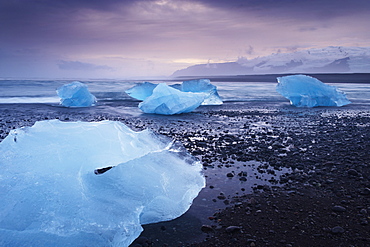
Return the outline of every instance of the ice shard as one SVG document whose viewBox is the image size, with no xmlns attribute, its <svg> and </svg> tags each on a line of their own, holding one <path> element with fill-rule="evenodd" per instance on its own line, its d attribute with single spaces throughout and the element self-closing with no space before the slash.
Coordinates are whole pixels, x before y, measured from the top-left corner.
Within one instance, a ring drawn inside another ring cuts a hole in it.
<svg viewBox="0 0 370 247">
<path fill-rule="evenodd" d="M 289 75 L 291 76 L 278 77 L 277 79 L 278 83 L 276 87 L 276 91 L 285 97 L 290 100 L 291 104 L 298 107 L 306 107 L 329 106 L 343 106 L 351 103 L 347 98 L 344 92 L 343 92 L 336 87 L 325 84 L 316 78 L 305 75 Z"/>
<path fill-rule="evenodd" d="M 149 82 L 145 82 L 140 84 L 139 84 L 125 91 L 128 95 L 134 98 L 142 101 L 144 100 L 151 95 L 152 95 L 154 88 L 159 84 L 154 84 Z"/>
<path fill-rule="evenodd" d="M 207 95 L 203 102 L 202 101 L 202 105 L 219 105 L 223 104 L 223 103 L 218 93 L 217 88 L 216 86 L 211 84 L 209 79 L 196 79 L 198 80 L 194 80 L 184 81 L 181 85 L 181 91 L 185 92 L 204 93 Z"/>
<path fill-rule="evenodd" d="M 119 122 L 110 121 L 94 122 L 62 122 L 58 120 L 36 122 L 34 126 L 12 130 L 0 144 L 0 246 L 28 246 L 32 247 L 61 246 L 128 246 L 142 231 L 141 224 L 150 223 L 173 219 L 186 212 L 199 192 L 205 185 L 205 178 L 201 173 L 202 167 L 199 161 L 190 156 L 180 144 L 147 130 L 136 132 Z"/>
<path fill-rule="evenodd" d="M 67 84 L 64 85 L 57 89 L 57 93 L 58 95 L 61 99 L 60 104 L 66 107 L 87 107 L 95 105 L 97 101 L 95 96 L 90 93 L 87 86 L 84 84 L 78 81 L 74 81 L 74 82 Z"/>
<path fill-rule="evenodd" d="M 152 113 L 156 114 L 169 115 L 178 114 L 190 112 L 194 110 L 201 105 L 205 98 L 207 94 L 200 93 L 183 92 L 169 86 L 164 83 L 160 83 L 153 91 L 153 94 L 147 98 L 139 104 L 139 108 L 146 113 Z"/>
</svg>

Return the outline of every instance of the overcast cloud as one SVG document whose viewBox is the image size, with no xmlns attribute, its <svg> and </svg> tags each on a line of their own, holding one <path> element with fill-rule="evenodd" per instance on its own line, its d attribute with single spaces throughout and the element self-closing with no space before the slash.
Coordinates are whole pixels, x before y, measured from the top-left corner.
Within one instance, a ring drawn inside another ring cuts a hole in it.
<svg viewBox="0 0 370 247">
<path fill-rule="evenodd" d="M 288 52 L 307 48 L 333 46 L 370 46 L 370 34 L 368 24 L 370 20 L 370 0 L 277 0 L 153 0 L 63 0 L 0 0 L 0 77 L 47 77 L 51 78 L 82 77 L 91 78 L 96 77 L 117 78 L 170 75 L 174 71 L 197 63 L 235 61 L 240 57 L 251 58 L 270 54 L 274 52 Z"/>
</svg>

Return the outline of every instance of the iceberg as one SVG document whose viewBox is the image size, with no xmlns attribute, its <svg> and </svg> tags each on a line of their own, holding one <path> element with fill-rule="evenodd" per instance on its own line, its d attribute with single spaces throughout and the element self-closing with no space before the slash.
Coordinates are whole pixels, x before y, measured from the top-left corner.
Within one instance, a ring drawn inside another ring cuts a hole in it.
<svg viewBox="0 0 370 247">
<path fill-rule="evenodd" d="M 141 224 L 145 224 L 173 219 L 187 211 L 193 200 L 205 185 L 205 180 L 201 163 L 187 153 L 181 144 L 147 130 L 136 132 L 119 122 L 112 121 L 90 122 L 62 122 L 57 120 L 35 122 L 34 126 L 12 130 L 0 144 L 0 246 L 27 246 L 32 247 L 63 246 L 129 246 L 142 230 Z"/>
<path fill-rule="evenodd" d="M 223 104 L 223 103 L 217 91 L 217 87 L 211 84 L 209 79 L 197 79 L 199 80 L 194 80 L 184 81 L 181 85 L 181 91 L 185 92 L 202 93 L 208 94 L 202 103 L 202 105 L 219 105 Z"/>
<path fill-rule="evenodd" d="M 144 100 L 151 95 L 152 95 L 154 88 L 159 84 L 155 84 L 148 82 L 144 82 L 144 83 L 136 85 L 133 87 L 125 91 L 128 95 L 134 98 L 142 101 Z"/>
<path fill-rule="evenodd" d="M 341 106 L 346 105 L 351 103 L 347 98 L 344 92 L 343 92 L 336 87 L 325 84 L 319 80 L 315 78 L 309 76 L 303 75 L 289 75 L 291 76 L 278 77 L 277 79 L 278 83 L 276 87 L 276 91 L 285 97 L 290 100 L 291 104 L 298 107 L 306 107 L 329 106 Z"/>
<path fill-rule="evenodd" d="M 57 93 L 61 100 L 60 104 L 66 107 L 87 107 L 95 105 L 97 101 L 95 96 L 90 93 L 87 86 L 82 83 L 78 81 L 74 81 L 74 82 L 67 84 L 64 85 L 57 89 Z"/>
<path fill-rule="evenodd" d="M 201 105 L 219 105 L 223 104 L 223 103 L 217 91 L 217 87 L 211 84 L 209 79 L 199 79 L 197 80 L 191 80 L 182 82 L 182 84 L 174 84 L 169 86 L 173 88 L 183 92 L 200 93 L 204 93 L 205 97 Z M 125 91 L 128 95 L 136 99 L 143 101 L 148 97 L 152 95 L 154 88 L 159 84 L 154 84 L 149 82 L 145 82 L 137 85 Z"/>
<path fill-rule="evenodd" d="M 202 104 L 206 96 L 205 94 L 199 93 L 183 92 L 171 87 L 164 83 L 160 83 L 153 89 L 153 94 L 140 103 L 139 107 L 143 112 L 148 113 L 152 113 L 165 115 L 169 115 L 185 113 L 192 111 Z"/>
</svg>

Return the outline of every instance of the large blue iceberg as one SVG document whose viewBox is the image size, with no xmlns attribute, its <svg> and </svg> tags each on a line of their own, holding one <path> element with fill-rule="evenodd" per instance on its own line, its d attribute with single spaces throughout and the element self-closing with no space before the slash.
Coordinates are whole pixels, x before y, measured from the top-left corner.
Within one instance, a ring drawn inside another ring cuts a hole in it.
<svg viewBox="0 0 370 247">
<path fill-rule="evenodd" d="M 96 97 L 89 92 L 88 87 L 84 84 L 78 81 L 74 81 L 74 82 L 67 84 L 64 85 L 57 89 L 57 93 L 61 100 L 60 104 L 67 107 L 86 107 L 93 106 L 97 102 Z"/>
<path fill-rule="evenodd" d="M 128 246 L 142 231 L 141 224 L 145 224 L 173 219 L 186 212 L 199 192 L 205 185 L 205 179 L 201 172 L 202 168 L 201 164 L 186 152 L 180 144 L 147 130 L 136 133 L 120 122 L 109 121 L 95 122 L 63 122 L 55 120 L 36 122 L 34 126 L 12 130 L 0 144 L 0 246 L 25 246 L 29 247 L 102 246 Z"/>
<path fill-rule="evenodd" d="M 147 98 L 139 104 L 139 107 L 143 112 L 148 113 L 167 115 L 186 113 L 190 112 L 196 109 L 204 100 L 206 94 L 199 93 L 183 92 L 173 88 L 169 86 L 164 83 L 159 83 L 154 89 L 152 95 Z"/>
<path fill-rule="evenodd" d="M 346 105 L 351 103 L 343 92 L 336 87 L 325 84 L 319 80 L 315 78 L 309 76 L 303 75 L 289 75 L 291 76 L 278 77 L 277 79 L 278 83 L 276 87 L 276 91 L 285 97 L 290 100 L 291 104 L 298 107 L 306 107 L 329 106 L 341 106 Z"/>
<path fill-rule="evenodd" d="M 206 96 L 201 104 L 202 105 L 219 105 L 223 104 L 223 103 L 218 93 L 216 86 L 211 84 L 209 79 L 199 79 L 195 80 L 183 81 L 182 84 L 176 84 L 169 86 L 183 92 L 202 93 Z M 129 95 L 134 98 L 143 101 L 152 94 L 154 89 L 158 84 L 154 84 L 149 82 L 145 82 L 137 85 L 125 91 Z"/>
</svg>

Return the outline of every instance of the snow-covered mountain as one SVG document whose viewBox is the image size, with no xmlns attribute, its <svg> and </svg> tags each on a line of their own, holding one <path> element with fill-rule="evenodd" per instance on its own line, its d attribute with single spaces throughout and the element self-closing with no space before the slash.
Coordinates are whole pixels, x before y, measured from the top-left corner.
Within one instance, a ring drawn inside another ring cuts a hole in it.
<svg viewBox="0 0 370 247">
<path fill-rule="evenodd" d="M 370 47 L 335 47 L 331 46 L 325 48 L 317 49 L 317 48 L 299 51 L 291 53 L 278 53 L 267 56 L 254 58 L 249 60 L 245 58 L 239 58 L 236 62 L 220 63 L 212 63 L 195 65 L 184 69 L 179 70 L 173 73 L 172 77 L 187 76 L 209 76 L 232 75 L 265 74 L 294 73 L 370 73 Z"/>
</svg>

